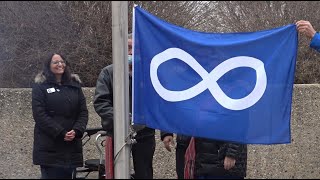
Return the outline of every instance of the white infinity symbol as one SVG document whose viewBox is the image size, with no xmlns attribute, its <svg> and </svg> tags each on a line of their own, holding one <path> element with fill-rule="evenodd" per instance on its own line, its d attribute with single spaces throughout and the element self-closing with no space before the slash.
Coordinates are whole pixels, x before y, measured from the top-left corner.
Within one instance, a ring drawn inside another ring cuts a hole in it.
<svg viewBox="0 0 320 180">
<path fill-rule="evenodd" d="M 183 50 L 178 48 L 170 48 L 154 56 L 152 60 L 150 66 L 150 76 L 152 84 L 157 93 L 165 100 L 175 102 L 187 100 L 193 98 L 207 89 L 209 89 L 210 92 L 220 105 L 228 109 L 235 110 L 242 110 L 250 107 L 256 103 L 263 95 L 265 91 L 267 84 L 267 78 L 266 73 L 264 67 L 264 63 L 260 60 L 252 57 L 246 56 L 239 56 L 231 58 L 226 60 L 220 64 L 214 69 L 209 73 L 189 54 Z M 158 67 L 163 63 L 174 58 L 179 59 L 186 63 L 196 71 L 200 75 L 203 80 L 197 84 L 190 88 L 185 90 L 179 91 L 172 91 L 167 89 L 162 86 L 158 78 L 157 71 Z M 234 99 L 230 98 L 222 91 L 217 82 L 217 80 L 223 76 L 224 74 L 233 69 L 240 67 L 248 67 L 253 68 L 256 72 L 256 83 L 254 88 L 252 92 L 248 95 L 240 99 Z"/>
</svg>

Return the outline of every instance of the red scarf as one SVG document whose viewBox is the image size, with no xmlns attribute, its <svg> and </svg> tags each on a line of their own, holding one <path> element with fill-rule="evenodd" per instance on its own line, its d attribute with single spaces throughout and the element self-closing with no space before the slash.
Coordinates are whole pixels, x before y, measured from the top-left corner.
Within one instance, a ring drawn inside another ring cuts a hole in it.
<svg viewBox="0 0 320 180">
<path fill-rule="evenodd" d="M 191 139 L 188 147 L 185 154 L 185 160 L 184 177 L 186 179 L 194 179 L 194 172 L 195 160 L 195 156 L 196 152 L 195 149 L 195 140 L 193 136 Z"/>
</svg>

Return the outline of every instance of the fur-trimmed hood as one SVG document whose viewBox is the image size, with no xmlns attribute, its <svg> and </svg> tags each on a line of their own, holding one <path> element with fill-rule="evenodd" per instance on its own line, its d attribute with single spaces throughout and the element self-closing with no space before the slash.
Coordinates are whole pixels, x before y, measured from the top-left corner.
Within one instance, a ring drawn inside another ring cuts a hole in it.
<svg viewBox="0 0 320 180">
<path fill-rule="evenodd" d="M 35 83 L 39 83 L 38 84 L 42 83 L 46 81 L 46 78 L 44 74 L 42 73 L 44 72 L 41 72 L 37 74 L 35 78 Z M 81 84 L 82 82 L 80 79 L 79 75 L 77 74 L 71 74 L 71 79 Z"/>
</svg>

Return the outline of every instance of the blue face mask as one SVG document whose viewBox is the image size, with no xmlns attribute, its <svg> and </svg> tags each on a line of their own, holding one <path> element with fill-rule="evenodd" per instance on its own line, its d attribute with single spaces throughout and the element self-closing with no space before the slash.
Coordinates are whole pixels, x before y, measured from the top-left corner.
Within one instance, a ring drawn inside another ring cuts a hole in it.
<svg viewBox="0 0 320 180">
<path fill-rule="evenodd" d="M 132 55 L 128 55 L 128 63 L 131 64 L 132 64 Z"/>
</svg>

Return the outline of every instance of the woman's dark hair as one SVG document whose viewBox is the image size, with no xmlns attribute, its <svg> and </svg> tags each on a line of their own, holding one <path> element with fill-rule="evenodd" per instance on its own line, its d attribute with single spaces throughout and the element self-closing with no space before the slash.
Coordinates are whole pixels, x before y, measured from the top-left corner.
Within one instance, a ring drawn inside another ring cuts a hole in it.
<svg viewBox="0 0 320 180">
<path fill-rule="evenodd" d="M 47 81 L 50 82 L 56 82 L 56 78 L 54 74 L 53 73 L 50 68 L 51 64 L 52 58 L 54 55 L 58 55 L 63 59 L 66 64 L 64 71 L 64 72 L 61 79 L 61 83 L 70 82 L 71 80 L 71 74 L 68 61 L 67 62 L 65 58 L 62 54 L 58 53 L 50 53 L 47 59 L 44 64 L 43 73 L 46 78 Z"/>
</svg>

